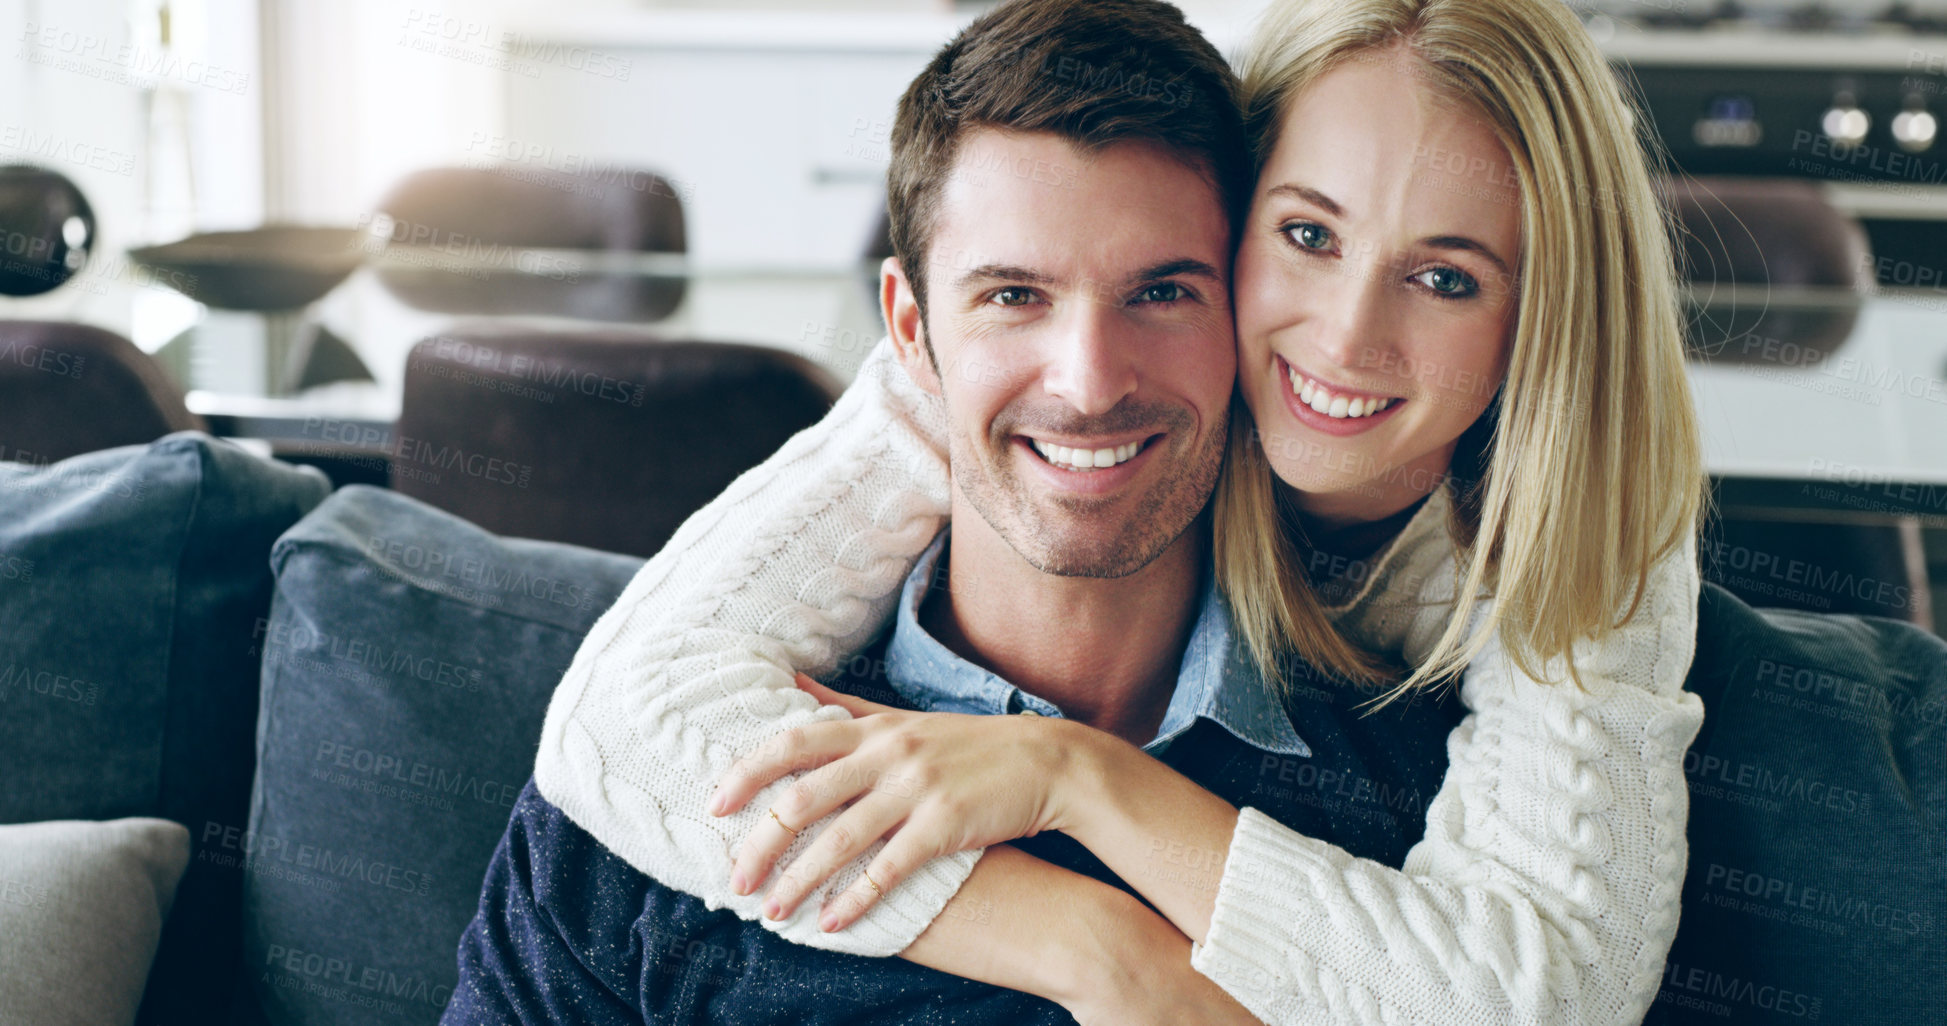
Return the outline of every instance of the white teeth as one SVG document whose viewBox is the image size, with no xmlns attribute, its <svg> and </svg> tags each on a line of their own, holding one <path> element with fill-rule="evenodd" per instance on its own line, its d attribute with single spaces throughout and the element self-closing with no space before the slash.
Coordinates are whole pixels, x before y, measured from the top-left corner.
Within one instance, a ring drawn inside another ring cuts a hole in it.
<svg viewBox="0 0 1947 1026">
<path fill-rule="evenodd" d="M 1348 419 L 1368 416 L 1389 408 L 1396 400 L 1392 398 L 1335 396 L 1325 387 L 1314 382 L 1293 369 L 1289 373 L 1293 394 L 1303 403 L 1317 412 L 1336 419 Z"/>
<path fill-rule="evenodd" d="M 1110 448 L 1092 449 L 1071 448 L 1031 439 L 1034 448 L 1051 464 L 1069 470 L 1090 470 L 1115 466 L 1131 458 L 1141 450 L 1142 442 L 1134 442 Z"/>
</svg>

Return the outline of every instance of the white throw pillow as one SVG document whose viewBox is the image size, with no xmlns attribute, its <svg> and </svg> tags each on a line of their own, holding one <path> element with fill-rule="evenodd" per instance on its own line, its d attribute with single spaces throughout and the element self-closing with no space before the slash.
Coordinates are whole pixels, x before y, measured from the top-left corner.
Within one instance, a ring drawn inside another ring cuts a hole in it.
<svg viewBox="0 0 1947 1026">
<path fill-rule="evenodd" d="M 189 833 L 182 825 L 161 819 L 128 818 L 104 822 L 60 821 L 0 826 L 0 1026 L 98 1026 L 134 1022 L 161 930 L 189 856 Z"/>
</svg>

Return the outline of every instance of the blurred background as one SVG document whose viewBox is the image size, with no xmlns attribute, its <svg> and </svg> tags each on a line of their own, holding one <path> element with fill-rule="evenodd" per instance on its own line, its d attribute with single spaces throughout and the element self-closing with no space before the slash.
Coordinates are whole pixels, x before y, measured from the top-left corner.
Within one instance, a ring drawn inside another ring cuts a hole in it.
<svg viewBox="0 0 1947 1026">
<path fill-rule="evenodd" d="M 501 531 L 648 555 L 691 508 L 822 410 L 880 334 L 870 285 L 883 242 L 883 184 L 893 103 L 933 51 L 987 4 L 918 0 L 450 0 L 0 0 L 0 459 L 37 463 L 194 426 L 327 471 L 334 481 L 390 485 Z M 1576 11 L 1645 104 L 1663 148 L 1692 281 L 1692 371 L 1721 512 L 1704 549 L 1712 577 L 1758 604 L 1888 615 L 1937 629 L 1947 601 L 1947 149 L 1936 138 L 1947 103 L 1947 1 L 1573 0 Z M 499 488 L 417 467 L 425 445 L 491 452 L 548 480 L 545 487 Z M 1180 6 L 1229 54 L 1246 39 L 1260 0 L 1184 0 Z M 575 395 L 661 415 L 604 420 L 560 400 Z M 602 505 L 609 519 L 568 513 Z"/>
<path fill-rule="evenodd" d="M 689 514 L 826 412 L 881 334 L 872 279 L 885 252 L 884 181 L 896 98 L 937 48 L 987 4 L 924 0 L 0 0 L 0 781 L 0 1022 L 338 1026 L 437 1022 L 456 981 L 455 947 L 535 753 L 544 710 L 590 628 Z M 1682 765 L 1692 792 L 1685 907 L 1651 1022 L 1940 1022 L 1942 945 L 1944 651 L 1935 638 L 1947 620 L 1947 142 L 1947 0 L 1568 0 L 1643 111 L 1687 282 L 1688 369 L 1715 495 L 1700 547 L 1705 575 L 1753 605 L 1887 619 L 1767 614 L 1764 628 L 1706 588 L 1690 687 L 1711 711 Z M 1178 0 L 1223 51 L 1236 54 L 1266 0 Z M 1360 806 L 1318 773 L 1320 807 L 1418 821 L 1421 803 Z M 737 973 L 745 954 L 691 941 L 680 957 Z M 676 935 L 637 931 L 629 941 L 677 955 Z"/>
</svg>

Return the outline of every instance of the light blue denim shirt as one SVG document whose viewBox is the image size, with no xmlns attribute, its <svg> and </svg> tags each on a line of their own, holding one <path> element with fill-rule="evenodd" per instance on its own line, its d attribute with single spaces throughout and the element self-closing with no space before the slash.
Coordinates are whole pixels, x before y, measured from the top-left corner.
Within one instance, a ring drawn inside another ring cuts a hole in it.
<svg viewBox="0 0 1947 1026">
<path fill-rule="evenodd" d="M 1157 756 L 1200 717 L 1212 720 L 1242 741 L 1264 751 L 1309 758 L 1311 750 L 1298 735 L 1278 698 L 1268 689 L 1242 646 L 1234 643 L 1229 610 L 1207 566 L 1202 574 L 1200 611 L 1182 659 L 1177 685 L 1155 738 L 1142 747 Z M 945 570 L 940 564 L 951 529 L 936 537 L 904 583 L 886 653 L 886 683 L 921 710 L 983 715 L 1031 712 L 1046 716 L 1062 716 L 1061 709 L 955 654 L 918 624 L 918 612 L 935 580 L 944 580 Z"/>
</svg>

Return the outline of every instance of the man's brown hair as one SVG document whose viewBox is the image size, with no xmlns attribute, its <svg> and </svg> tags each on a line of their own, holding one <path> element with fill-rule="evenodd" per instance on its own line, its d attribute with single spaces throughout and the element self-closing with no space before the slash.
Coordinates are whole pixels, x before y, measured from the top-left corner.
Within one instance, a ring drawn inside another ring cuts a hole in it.
<svg viewBox="0 0 1947 1026">
<path fill-rule="evenodd" d="M 888 190 L 889 238 L 925 318 L 925 264 L 941 192 L 954 166 L 961 136 L 976 128 L 1053 133 L 1092 153 L 1121 141 L 1146 140 L 1165 146 L 1212 181 L 1234 223 L 1248 202 L 1251 167 L 1239 112 L 1237 79 L 1219 52 L 1172 5 L 1161 0 L 1011 0 L 972 22 L 937 54 L 901 97 L 892 129 Z"/>
</svg>

